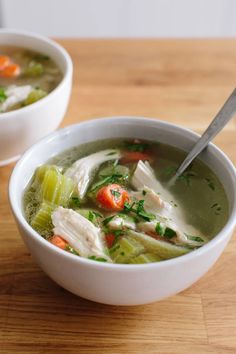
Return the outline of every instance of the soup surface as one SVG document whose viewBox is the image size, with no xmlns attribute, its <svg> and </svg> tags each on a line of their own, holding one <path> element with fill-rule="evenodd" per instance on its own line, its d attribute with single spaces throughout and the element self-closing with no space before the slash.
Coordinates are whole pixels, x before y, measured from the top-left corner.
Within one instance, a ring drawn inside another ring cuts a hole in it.
<svg viewBox="0 0 236 354">
<path fill-rule="evenodd" d="M 46 96 L 50 92 L 58 85 L 62 78 L 62 74 L 57 66 L 51 58 L 45 54 L 17 47 L 9 46 L 0 46 L 0 113 L 17 109 L 31 104 Z"/>
<path fill-rule="evenodd" d="M 37 169 L 24 195 L 24 203 L 26 219 L 34 229 L 50 242 L 68 252 L 97 261 L 132 264 L 156 262 L 182 255 L 202 246 L 219 232 L 226 222 L 228 215 L 228 203 L 223 187 L 215 174 L 200 160 L 196 160 L 184 174 L 180 176 L 174 184 L 168 183 L 186 154 L 182 151 L 165 144 L 134 139 L 113 139 L 84 144 L 64 152 Z"/>
</svg>

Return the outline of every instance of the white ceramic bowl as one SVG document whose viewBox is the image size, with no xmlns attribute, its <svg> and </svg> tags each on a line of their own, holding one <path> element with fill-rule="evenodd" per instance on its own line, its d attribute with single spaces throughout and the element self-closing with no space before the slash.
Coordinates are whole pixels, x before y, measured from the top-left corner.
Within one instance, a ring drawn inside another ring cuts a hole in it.
<svg viewBox="0 0 236 354">
<path fill-rule="evenodd" d="M 70 96 L 72 79 L 72 62 L 68 53 L 57 43 L 45 37 L 39 35 L 17 30 L 0 29 L 0 45 L 11 45 L 34 50 L 49 55 L 55 62 L 63 73 L 63 79 L 55 89 L 44 98 L 37 102 L 23 108 L 9 112 L 0 113 L 0 166 L 5 165 L 13 161 L 18 159 L 21 154 L 30 146 L 45 135 L 53 131 L 58 127 L 64 116 Z"/>
<path fill-rule="evenodd" d="M 133 137 L 164 142 L 188 151 L 199 136 L 190 131 L 165 122 L 146 118 L 122 117 L 114 117 L 94 120 L 70 126 L 58 131 L 43 139 L 28 150 L 17 164 L 10 179 L 9 192 L 10 203 L 19 229 L 25 243 L 36 261 L 45 272 L 56 282 L 66 289 L 82 297 L 101 303 L 117 305 L 133 305 L 149 303 L 177 293 L 185 289 L 198 280 L 213 265 L 220 255 L 231 237 L 236 220 L 236 173 L 234 167 L 225 154 L 214 145 L 210 144 L 206 151 L 202 154 L 201 158 L 217 175 L 223 184 L 229 200 L 230 212 L 229 218 L 227 223 L 217 236 L 201 248 L 181 257 L 160 262 L 142 265 L 125 265 L 101 263 L 81 258 L 65 252 L 54 246 L 40 236 L 25 220 L 22 202 L 23 193 L 36 168 L 50 158 L 68 148 L 94 140 L 119 137 Z"/>
</svg>

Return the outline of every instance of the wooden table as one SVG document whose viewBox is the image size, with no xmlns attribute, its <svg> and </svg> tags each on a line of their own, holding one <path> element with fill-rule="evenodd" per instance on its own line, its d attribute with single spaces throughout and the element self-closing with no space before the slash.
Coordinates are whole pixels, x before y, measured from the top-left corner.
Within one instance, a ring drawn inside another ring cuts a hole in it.
<svg viewBox="0 0 236 354">
<path fill-rule="evenodd" d="M 1 335 L 0 353 L 83 353 L 110 354 L 202 353 L 236 353 L 236 239 L 235 235 L 218 262 L 201 280 L 187 290 L 166 300 L 145 306 L 131 307 L 114 307 L 93 303 L 77 297 L 62 289 L 47 277 L 35 263 L 21 240 L 11 214 L 7 198 L 7 184 L 13 165 L 0 169 L 0 326 Z M 69 108 L 62 126 L 96 117 L 119 115 L 140 115 L 160 118 L 192 129 L 198 132 L 203 131 L 235 85 L 236 69 L 236 40 L 114 40 L 110 41 L 92 40 L 59 40 L 71 55 L 74 63 L 74 86 Z M 235 121 L 231 121 L 215 141 L 236 164 L 236 130 Z"/>
</svg>

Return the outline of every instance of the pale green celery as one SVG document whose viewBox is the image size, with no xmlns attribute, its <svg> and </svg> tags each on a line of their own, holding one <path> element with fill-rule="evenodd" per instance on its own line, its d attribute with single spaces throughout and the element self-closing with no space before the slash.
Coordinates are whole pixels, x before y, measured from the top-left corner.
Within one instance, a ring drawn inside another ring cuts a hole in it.
<svg viewBox="0 0 236 354">
<path fill-rule="evenodd" d="M 130 237 L 121 237 L 116 243 L 110 250 L 110 255 L 114 263 L 129 263 L 132 258 L 137 256 L 143 252 L 145 251 L 145 249 L 143 245 Z"/>
<path fill-rule="evenodd" d="M 24 101 L 24 105 L 29 105 L 36 102 L 37 101 L 41 99 L 46 96 L 47 96 L 48 93 L 45 91 L 41 89 L 35 89 L 33 90 L 32 90 Z"/>
<path fill-rule="evenodd" d="M 179 246 L 174 245 L 165 241 L 162 241 L 155 239 L 152 237 L 142 233 L 140 233 L 130 230 L 129 232 L 128 230 L 128 235 L 133 239 L 142 244 L 148 252 L 153 253 L 157 255 L 163 259 L 168 259 L 180 256 L 190 252 L 190 249 L 185 247 Z"/>
<path fill-rule="evenodd" d="M 30 76 L 34 77 L 42 75 L 44 71 L 44 66 L 40 63 L 36 61 L 31 61 L 25 70 L 24 73 L 26 76 Z"/>
<path fill-rule="evenodd" d="M 161 261 L 162 259 L 158 256 L 154 254 L 150 253 L 143 253 L 131 259 L 129 263 L 132 264 L 141 264 L 157 262 Z"/>
<path fill-rule="evenodd" d="M 71 178 L 65 176 L 60 173 L 57 169 L 54 168 L 46 170 L 40 189 L 40 195 L 42 199 L 50 202 L 56 205 L 64 206 L 68 206 L 69 200 L 74 190 L 74 183 Z"/>
<path fill-rule="evenodd" d="M 51 215 L 54 210 L 55 210 L 56 206 L 53 204 L 43 201 L 45 202 L 42 202 L 38 210 L 31 221 L 31 226 L 43 236 L 48 236 L 52 227 Z"/>
</svg>

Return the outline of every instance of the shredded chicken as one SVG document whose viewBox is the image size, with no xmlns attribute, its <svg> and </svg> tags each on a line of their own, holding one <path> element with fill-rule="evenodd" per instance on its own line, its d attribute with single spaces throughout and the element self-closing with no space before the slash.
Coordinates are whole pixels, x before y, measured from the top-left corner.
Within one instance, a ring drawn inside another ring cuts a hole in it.
<svg viewBox="0 0 236 354">
<path fill-rule="evenodd" d="M 138 229 L 143 232 L 150 233 L 155 233 L 155 230 L 157 222 L 162 222 L 167 227 L 176 232 L 176 236 L 171 240 L 177 244 L 188 244 L 194 246 L 199 246 L 201 243 L 189 239 L 186 235 L 195 235 L 199 236 L 205 241 L 205 237 L 201 235 L 197 229 L 185 222 L 185 217 L 184 212 L 172 195 L 166 190 L 156 178 L 152 169 L 148 162 L 139 161 L 131 181 L 132 185 L 139 191 L 135 192 L 132 192 L 132 196 L 138 200 L 144 200 L 144 207 L 146 211 L 155 215 L 156 216 L 156 220 L 148 222 L 143 222 L 138 224 Z"/>
<path fill-rule="evenodd" d="M 121 155 L 119 150 L 112 149 L 108 149 L 90 155 L 80 159 L 75 162 L 65 173 L 66 177 L 71 177 L 77 185 L 79 197 L 82 198 L 85 196 L 87 190 L 90 183 L 91 177 L 95 170 L 103 163 L 107 161 L 119 159 Z"/>
<path fill-rule="evenodd" d="M 12 85 L 8 87 L 7 87 L 5 91 L 7 97 L 5 101 L 1 103 L 0 104 L 0 111 L 3 112 L 4 112 L 9 108 L 19 103 L 24 101 L 32 90 L 33 89 L 31 85 L 27 85 L 21 86 Z"/>
<path fill-rule="evenodd" d="M 132 218 L 125 216 L 127 217 L 123 217 L 119 215 L 117 215 L 109 221 L 108 225 L 111 229 L 115 230 L 124 229 L 128 228 L 129 229 L 135 230 L 136 226 L 135 222 L 132 219 Z"/>
<path fill-rule="evenodd" d="M 103 241 L 103 235 L 100 229 L 93 225 L 94 224 L 78 213 L 71 209 L 67 209 L 62 207 L 58 207 L 52 214 L 52 221 L 54 226 L 53 231 L 55 235 L 59 235 L 64 239 L 78 252 L 80 256 L 85 257 L 93 256 L 105 258 L 107 261 L 111 261 L 109 257 L 105 254 L 105 247 Z"/>
</svg>

